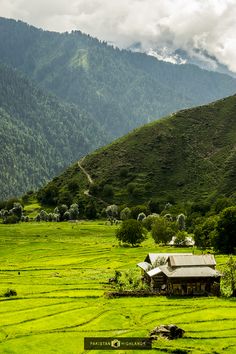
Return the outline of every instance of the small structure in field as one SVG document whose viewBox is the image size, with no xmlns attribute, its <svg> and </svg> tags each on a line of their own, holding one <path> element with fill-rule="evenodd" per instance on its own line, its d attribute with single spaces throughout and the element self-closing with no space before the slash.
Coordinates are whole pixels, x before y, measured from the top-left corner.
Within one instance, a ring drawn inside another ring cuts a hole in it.
<svg viewBox="0 0 236 354">
<path fill-rule="evenodd" d="M 189 247 L 193 247 L 195 245 L 195 241 L 194 240 L 191 236 L 187 236 L 183 242 L 177 245 L 180 246 Z M 173 236 L 171 240 L 168 244 L 168 245 L 172 246 L 176 246 L 176 236 Z"/>
<path fill-rule="evenodd" d="M 145 259 L 144 262 L 139 263 L 138 266 L 142 269 L 143 279 L 149 285 L 152 290 L 169 295 L 195 295 L 218 294 L 221 274 L 215 269 L 216 265 L 214 256 L 209 254 L 203 255 L 193 255 L 190 253 L 154 254 L 150 253 Z"/>
</svg>

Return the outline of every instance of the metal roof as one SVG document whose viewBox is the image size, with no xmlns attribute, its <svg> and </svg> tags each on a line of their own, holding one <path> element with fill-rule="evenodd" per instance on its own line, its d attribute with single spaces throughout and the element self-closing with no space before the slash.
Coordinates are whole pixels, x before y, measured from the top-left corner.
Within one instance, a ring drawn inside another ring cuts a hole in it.
<svg viewBox="0 0 236 354">
<path fill-rule="evenodd" d="M 177 267 L 196 266 L 215 266 L 216 264 L 214 256 L 209 254 L 203 255 L 183 255 L 180 254 L 176 255 L 170 255 L 169 260 L 171 267 Z"/>
<path fill-rule="evenodd" d="M 146 256 L 145 261 L 146 262 L 153 264 L 151 265 L 155 264 L 155 262 L 159 259 L 164 259 L 166 263 L 167 261 L 169 256 L 178 255 L 192 255 L 192 253 L 150 253 Z"/>
<path fill-rule="evenodd" d="M 182 267 L 174 269 L 171 268 L 166 265 L 162 266 L 160 266 L 160 270 L 169 278 L 187 278 L 200 277 L 198 278 L 205 277 L 218 277 L 222 275 L 217 271 L 216 270 L 206 266 L 188 267 Z"/>
<path fill-rule="evenodd" d="M 155 267 L 157 268 L 152 269 L 146 273 L 150 276 L 151 277 L 152 277 L 163 272 L 162 271 L 159 267 Z"/>
<path fill-rule="evenodd" d="M 150 264 L 150 263 L 145 262 L 141 262 L 136 265 L 145 271 L 148 271 L 149 270 L 151 265 Z"/>
<path fill-rule="evenodd" d="M 186 240 L 182 243 L 186 246 L 194 246 L 195 244 L 195 242 L 191 236 L 188 236 L 184 239 Z M 177 236 L 173 236 L 171 240 L 168 244 L 171 246 L 174 246 L 175 245 L 176 237 Z"/>
</svg>

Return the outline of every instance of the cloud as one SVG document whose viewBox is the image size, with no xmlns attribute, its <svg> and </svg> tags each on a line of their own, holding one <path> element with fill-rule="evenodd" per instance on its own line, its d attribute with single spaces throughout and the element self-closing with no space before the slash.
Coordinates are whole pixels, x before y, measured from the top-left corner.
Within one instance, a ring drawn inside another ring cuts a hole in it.
<svg viewBox="0 0 236 354">
<path fill-rule="evenodd" d="M 236 0 L 230 0 L 69 0 L 0 0 L 0 16 L 20 19 L 41 28 L 63 32 L 78 29 L 123 48 L 129 47 L 133 42 L 139 42 L 143 50 L 150 50 L 150 48 L 164 48 L 170 52 L 180 48 L 188 52 L 191 57 L 197 50 L 216 57 L 219 62 L 227 65 L 230 70 L 236 72 Z"/>
</svg>

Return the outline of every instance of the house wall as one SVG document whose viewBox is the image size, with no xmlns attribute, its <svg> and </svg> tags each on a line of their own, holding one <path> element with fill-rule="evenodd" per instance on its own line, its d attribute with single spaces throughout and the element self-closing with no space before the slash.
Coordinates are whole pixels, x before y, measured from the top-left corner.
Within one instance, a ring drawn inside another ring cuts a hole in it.
<svg viewBox="0 0 236 354">
<path fill-rule="evenodd" d="M 201 295 L 212 294 L 217 295 L 217 294 L 219 290 L 220 282 L 220 278 L 175 278 L 173 279 L 168 279 L 167 282 L 167 290 L 168 294 L 173 295 Z"/>
</svg>

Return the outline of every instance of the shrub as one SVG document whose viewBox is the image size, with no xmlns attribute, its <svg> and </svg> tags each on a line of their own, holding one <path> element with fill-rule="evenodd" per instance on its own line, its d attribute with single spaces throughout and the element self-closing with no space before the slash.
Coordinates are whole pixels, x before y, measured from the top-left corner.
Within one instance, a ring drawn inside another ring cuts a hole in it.
<svg viewBox="0 0 236 354">
<path fill-rule="evenodd" d="M 16 290 L 12 289 L 7 289 L 3 295 L 5 297 L 17 296 L 17 294 Z"/>
<path fill-rule="evenodd" d="M 20 219 L 15 215 L 10 215 L 6 217 L 3 222 L 5 224 L 14 224 L 19 223 Z"/>
</svg>

